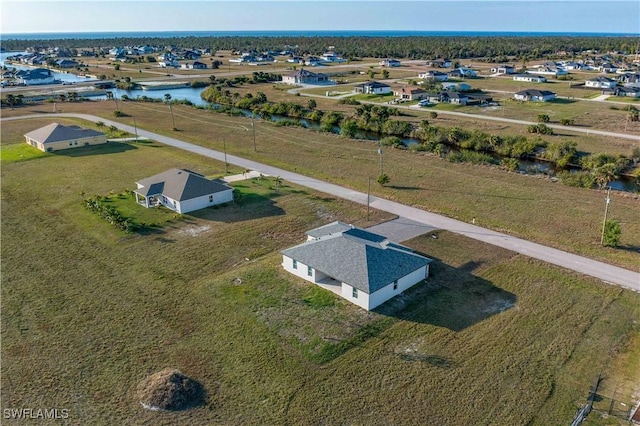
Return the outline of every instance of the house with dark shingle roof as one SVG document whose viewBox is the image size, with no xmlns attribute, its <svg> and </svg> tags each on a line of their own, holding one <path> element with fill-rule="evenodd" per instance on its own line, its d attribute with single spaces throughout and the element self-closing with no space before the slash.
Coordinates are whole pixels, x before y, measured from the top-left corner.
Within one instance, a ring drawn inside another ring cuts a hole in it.
<svg viewBox="0 0 640 426">
<path fill-rule="evenodd" d="M 599 76 L 585 81 L 585 87 L 599 88 L 606 89 L 614 88 L 617 84 L 616 80 L 607 77 Z"/>
<path fill-rule="evenodd" d="M 35 130 L 24 135 L 26 143 L 44 152 L 48 152 L 107 143 L 106 134 L 90 129 L 85 129 L 78 126 L 65 126 L 58 123 L 51 123 L 51 124 Z"/>
<path fill-rule="evenodd" d="M 282 267 L 288 272 L 322 287 L 367 310 L 373 309 L 425 279 L 428 275 L 431 260 L 415 253 L 409 248 L 390 241 L 385 237 L 341 222 L 334 222 L 307 232 L 308 238 L 306 242 L 282 251 L 283 258 Z"/>
<path fill-rule="evenodd" d="M 134 192 L 136 197 L 136 201 L 147 208 L 162 205 L 181 214 L 232 201 L 233 197 L 233 188 L 218 179 L 210 180 L 199 174 L 185 169 L 171 169 L 164 172 L 136 182 L 137 188 Z"/>
<path fill-rule="evenodd" d="M 514 99 L 522 101 L 545 102 L 550 101 L 555 99 L 556 95 L 554 92 L 542 90 L 532 89 L 528 89 L 514 93 Z"/>
<path fill-rule="evenodd" d="M 391 88 L 389 85 L 375 81 L 370 81 L 365 83 L 354 86 L 354 93 L 375 94 L 377 95 L 382 94 L 387 94 L 391 93 Z"/>
</svg>

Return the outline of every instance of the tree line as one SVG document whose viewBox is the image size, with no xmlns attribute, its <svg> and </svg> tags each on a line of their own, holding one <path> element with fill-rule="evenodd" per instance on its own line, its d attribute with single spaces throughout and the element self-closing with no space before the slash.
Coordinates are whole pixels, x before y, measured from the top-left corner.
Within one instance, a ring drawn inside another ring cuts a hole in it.
<svg viewBox="0 0 640 426">
<path fill-rule="evenodd" d="M 8 50 L 21 50 L 31 47 L 45 48 L 54 47 L 69 49 L 86 48 L 98 49 L 117 46 L 149 45 L 158 46 L 172 46 L 184 48 L 211 48 L 213 52 L 221 50 L 291 51 L 298 55 L 318 55 L 324 53 L 331 45 L 347 59 L 355 59 L 363 57 L 426 59 L 434 59 L 442 57 L 454 59 L 485 58 L 489 61 L 501 61 L 509 57 L 535 59 L 554 57 L 558 52 L 565 52 L 570 55 L 589 50 L 604 53 L 615 51 L 630 53 L 636 53 L 636 39 L 631 37 L 593 36 L 568 37 L 550 36 L 457 36 L 453 37 L 435 36 L 388 37 L 372 36 L 326 36 L 322 37 L 294 36 L 264 36 L 260 37 L 242 36 L 204 37 L 189 36 L 164 38 L 150 37 L 124 37 L 99 39 L 3 40 L 3 47 Z"/>
</svg>

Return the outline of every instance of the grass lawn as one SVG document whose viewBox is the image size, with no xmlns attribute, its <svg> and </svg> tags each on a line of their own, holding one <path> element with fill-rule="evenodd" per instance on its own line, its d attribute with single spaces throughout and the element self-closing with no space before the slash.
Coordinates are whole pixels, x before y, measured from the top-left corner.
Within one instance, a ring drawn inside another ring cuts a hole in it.
<svg viewBox="0 0 640 426">
<path fill-rule="evenodd" d="M 23 161 L 26 161 L 51 155 L 35 148 L 26 144 L 16 144 L 0 146 L 0 161 L 2 165 Z"/>
<path fill-rule="evenodd" d="M 365 222 L 366 208 L 285 183 L 276 191 L 273 179 L 254 179 L 234 184 L 244 195 L 239 203 L 194 212 L 147 235 L 123 234 L 81 207 L 82 191 L 88 194 L 118 193 L 139 179 L 173 167 L 186 167 L 209 176 L 221 173 L 223 164 L 150 142 L 124 151 L 89 151 L 84 155 L 55 155 L 2 165 L 2 182 L 2 407 L 67 407 L 71 424 L 312 424 L 316 423 L 429 424 L 563 424 L 569 422 L 598 373 L 606 377 L 603 390 L 617 389 L 615 399 L 629 405 L 640 381 L 636 360 L 640 358 L 640 296 L 494 247 L 445 232 L 413 239 L 406 244 L 435 259 L 430 279 L 372 313 L 366 312 L 281 270 L 279 250 L 304 241 L 306 230 L 338 219 L 364 227 L 391 217 L 374 210 L 371 222 Z M 209 395 L 205 406 L 177 413 L 145 412 L 133 395 L 139 380 L 166 367 L 175 367 L 201 382 Z M 614 391 L 603 393 L 604 402 Z"/>
<path fill-rule="evenodd" d="M 613 263 L 632 269 L 637 268 L 640 243 L 640 224 L 637 219 L 638 201 L 636 196 L 621 193 L 613 195 L 611 214 L 622 223 L 622 249 L 616 250 L 599 247 L 600 230 L 605 195 L 598 191 L 568 187 L 545 179 L 508 173 L 493 167 L 452 164 L 430 155 L 389 148 L 384 150 L 384 170 L 391 178 L 391 183 L 385 187 L 373 186 L 374 194 L 468 221 L 476 217 L 480 224 L 549 245 Z M 170 121 L 169 112 L 160 105 L 126 102 L 120 108 L 137 119 L 137 126 L 222 151 L 225 139 L 227 152 L 351 187 L 367 192 L 367 176 L 376 176 L 379 171 L 379 158 L 375 144 L 297 128 L 279 128 L 268 123 L 256 122 L 256 137 L 258 152 L 254 153 L 249 120 L 177 105 L 174 112 L 178 132 L 171 131 L 166 124 Z M 619 141 L 562 135 L 551 137 L 551 141 L 568 139 L 577 141 L 579 150 L 589 145 L 597 150 L 630 152 L 630 145 L 616 145 Z M 65 111 L 76 110 L 112 118 L 111 105 L 105 102 L 66 103 Z M 430 123 L 444 127 L 472 126 L 442 114 Z M 12 128 L 17 122 L 22 129 L 28 125 L 23 121 L 2 123 L 2 142 L 11 140 L 4 137 L 5 132 L 16 135 Z M 489 131 L 499 124 L 476 122 L 472 128 Z M 418 115 L 414 120 L 427 117 L 428 112 L 410 112 Z M 124 117 L 121 121 L 133 125 L 132 117 Z M 135 175 L 133 182 L 148 175 Z M 119 192 L 120 188 L 105 188 L 104 194 L 113 189 Z M 37 106 L 24 111 L 39 110 Z"/>
</svg>

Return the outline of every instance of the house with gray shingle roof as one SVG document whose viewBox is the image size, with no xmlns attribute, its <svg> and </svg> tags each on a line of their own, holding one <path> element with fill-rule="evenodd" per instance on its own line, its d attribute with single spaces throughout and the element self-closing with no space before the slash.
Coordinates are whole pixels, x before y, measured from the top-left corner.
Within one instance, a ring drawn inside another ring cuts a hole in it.
<svg viewBox="0 0 640 426">
<path fill-rule="evenodd" d="M 58 123 L 51 123 L 51 124 L 35 130 L 24 135 L 26 143 L 44 152 L 49 152 L 74 148 L 79 148 L 85 146 L 101 144 L 107 143 L 106 134 L 90 129 L 85 129 L 75 125 L 69 126 L 65 126 Z"/>
<path fill-rule="evenodd" d="M 136 182 L 137 188 L 134 192 L 136 197 L 136 201 L 147 208 L 162 205 L 181 214 L 232 201 L 233 197 L 233 188 L 218 179 L 210 180 L 199 174 L 185 169 L 171 169 L 164 172 Z"/>
<path fill-rule="evenodd" d="M 415 253 L 409 248 L 390 241 L 385 237 L 341 222 L 334 222 L 307 232 L 308 238 L 306 242 L 282 251 L 283 259 L 282 265 L 286 271 L 326 289 L 367 310 L 373 309 L 428 277 L 430 259 Z"/>
<path fill-rule="evenodd" d="M 368 82 L 354 86 L 354 93 L 375 94 L 377 95 L 382 94 L 387 94 L 391 93 L 391 88 L 389 85 L 375 81 L 368 81 Z"/>
<path fill-rule="evenodd" d="M 522 101 L 545 102 L 550 101 L 555 99 L 556 95 L 554 92 L 542 90 L 532 89 L 528 89 L 514 93 L 514 99 Z"/>
</svg>

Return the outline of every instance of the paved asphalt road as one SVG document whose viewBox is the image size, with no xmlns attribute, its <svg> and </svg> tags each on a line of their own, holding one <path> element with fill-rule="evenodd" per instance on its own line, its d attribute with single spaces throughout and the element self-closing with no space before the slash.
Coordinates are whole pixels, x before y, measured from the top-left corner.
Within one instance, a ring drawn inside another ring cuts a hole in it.
<svg viewBox="0 0 640 426">
<path fill-rule="evenodd" d="M 450 231 L 497 246 L 587 275 L 598 278 L 607 283 L 619 285 L 640 292 L 640 272 L 632 271 L 507 235 L 464 222 L 435 214 L 395 202 L 372 196 L 371 207 L 391 213 L 431 227 Z M 227 154 L 227 161 L 232 164 L 268 175 L 278 176 L 287 181 L 364 205 L 367 205 L 367 194 L 264 164 Z M 141 129 L 137 129 L 138 135 L 152 139 L 164 144 L 221 161 L 225 160 L 223 153 L 173 138 L 157 134 Z M 93 122 L 102 121 L 108 126 L 112 125 L 133 134 L 135 129 L 130 126 L 95 116 L 83 114 L 61 113 L 57 114 L 44 114 L 46 118 L 61 117 L 74 117 Z M 2 121 L 44 117 L 37 114 L 17 117 L 2 118 Z"/>
</svg>

